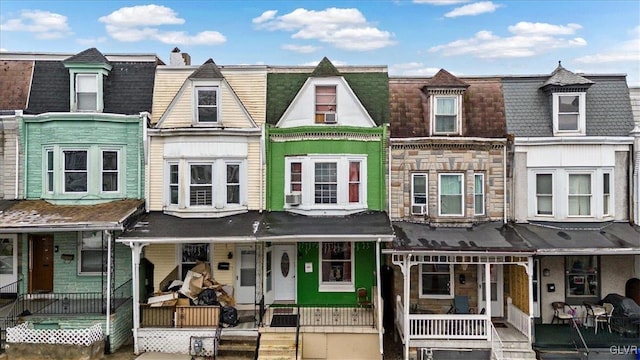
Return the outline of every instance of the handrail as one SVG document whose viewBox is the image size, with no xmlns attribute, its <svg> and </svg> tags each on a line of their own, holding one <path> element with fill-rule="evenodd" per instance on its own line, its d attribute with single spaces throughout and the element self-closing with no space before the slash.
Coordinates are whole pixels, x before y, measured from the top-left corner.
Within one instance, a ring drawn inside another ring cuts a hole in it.
<svg viewBox="0 0 640 360">
<path fill-rule="evenodd" d="M 490 325 L 491 331 L 491 350 L 496 360 L 503 360 L 504 358 L 504 345 L 496 329 L 491 321 L 487 321 Z"/>
<path fill-rule="evenodd" d="M 299 343 L 300 322 L 300 319 L 299 304 L 297 307 L 298 309 L 296 319 L 296 334 L 295 343 L 296 357 L 294 358 L 298 359 Z"/>
<path fill-rule="evenodd" d="M 132 279 L 129 279 L 115 289 L 112 296 L 113 300 L 111 303 L 111 310 L 114 311 L 121 306 L 126 303 L 126 299 L 127 301 L 133 297 L 132 290 Z"/>
<path fill-rule="evenodd" d="M 571 322 L 569 331 L 570 331 L 571 336 L 570 336 L 575 347 L 579 353 L 580 349 L 576 343 L 573 338 L 573 333 L 572 329 L 575 329 L 583 346 L 584 350 L 581 355 L 583 355 L 585 359 L 588 358 L 590 351 L 587 345 L 578 325 L 575 320 L 575 318 L 571 318 L 570 320 Z"/>
</svg>

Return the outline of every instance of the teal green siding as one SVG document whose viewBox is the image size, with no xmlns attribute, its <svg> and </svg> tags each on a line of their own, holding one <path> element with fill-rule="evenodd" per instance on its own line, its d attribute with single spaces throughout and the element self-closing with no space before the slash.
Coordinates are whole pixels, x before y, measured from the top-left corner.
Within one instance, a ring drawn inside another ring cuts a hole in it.
<svg viewBox="0 0 640 360">
<path fill-rule="evenodd" d="M 298 304 L 303 305 L 352 305 L 357 303 L 356 292 L 319 292 L 319 275 L 321 271 L 319 261 L 319 243 L 298 243 L 298 258 L 297 281 Z M 376 284 L 375 268 L 376 264 L 375 257 L 375 242 L 364 242 L 362 243 L 354 243 L 354 258 L 355 262 L 354 273 L 355 278 L 354 289 L 363 287 L 371 291 L 372 286 Z M 311 262 L 315 271 L 309 273 L 305 273 L 304 264 L 308 262 Z"/>
<path fill-rule="evenodd" d="M 144 171 L 142 118 L 138 116 L 86 115 L 82 117 L 65 114 L 45 115 L 23 118 L 20 124 L 20 130 L 24 155 L 25 183 L 25 194 L 27 199 L 44 199 L 73 204 L 89 204 L 125 198 L 144 198 Z M 88 193 L 76 194 L 62 193 L 64 164 L 61 149 L 88 150 Z M 120 149 L 120 191 L 112 194 L 100 192 L 101 176 L 100 149 Z M 50 148 L 54 150 L 56 193 L 46 193 L 44 174 L 46 163 L 45 150 Z"/>
</svg>

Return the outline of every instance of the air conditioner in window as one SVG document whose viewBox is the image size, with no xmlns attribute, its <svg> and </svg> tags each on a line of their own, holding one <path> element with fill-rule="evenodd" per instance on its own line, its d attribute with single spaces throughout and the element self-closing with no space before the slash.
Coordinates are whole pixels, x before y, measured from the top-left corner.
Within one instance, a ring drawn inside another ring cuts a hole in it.
<svg viewBox="0 0 640 360">
<path fill-rule="evenodd" d="M 336 113 L 325 113 L 324 116 L 324 123 L 330 124 L 334 124 L 337 123 Z"/>
<path fill-rule="evenodd" d="M 411 213 L 414 215 L 424 215 L 426 212 L 426 205 L 424 204 L 420 205 L 412 205 L 411 209 Z"/>
<path fill-rule="evenodd" d="M 285 196 L 285 201 L 287 205 L 295 206 L 300 205 L 301 201 L 301 194 L 291 194 Z"/>
</svg>

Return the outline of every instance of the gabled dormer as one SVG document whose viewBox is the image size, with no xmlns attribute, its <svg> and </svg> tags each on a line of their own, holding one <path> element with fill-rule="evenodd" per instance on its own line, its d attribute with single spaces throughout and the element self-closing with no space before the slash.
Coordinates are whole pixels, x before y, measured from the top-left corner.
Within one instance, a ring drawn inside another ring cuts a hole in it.
<svg viewBox="0 0 640 360">
<path fill-rule="evenodd" d="M 377 126 L 345 78 L 340 72 L 325 56 L 306 80 L 278 122 L 276 126 L 282 128 L 305 126 L 340 126 L 373 127 Z"/>
<path fill-rule="evenodd" d="M 429 132 L 431 136 L 461 136 L 463 133 L 463 96 L 469 85 L 445 70 L 441 68 L 428 82 L 421 90 L 429 97 L 429 113 L 428 117 L 429 125 Z"/>
<path fill-rule="evenodd" d="M 549 78 L 539 89 L 550 95 L 553 125 L 553 136 L 586 136 L 586 93 L 589 88 L 594 82 L 565 69 L 559 61 L 557 68 L 553 72 Z"/>
<path fill-rule="evenodd" d="M 63 61 L 63 65 L 68 69 L 70 77 L 70 112 L 102 112 L 104 109 L 104 79 L 108 76 L 112 66 L 104 55 L 95 48 L 90 48 Z"/>
</svg>

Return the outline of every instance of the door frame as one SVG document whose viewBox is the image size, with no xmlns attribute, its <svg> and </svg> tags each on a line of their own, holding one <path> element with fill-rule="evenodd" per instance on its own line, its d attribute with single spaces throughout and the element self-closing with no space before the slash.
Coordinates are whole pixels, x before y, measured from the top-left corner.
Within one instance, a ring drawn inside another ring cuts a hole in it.
<svg viewBox="0 0 640 360">
<path fill-rule="evenodd" d="M 495 264 L 493 263 L 488 266 L 493 266 L 496 279 L 496 294 L 497 296 L 495 301 L 489 301 L 491 304 L 491 317 L 505 317 L 504 306 L 504 264 Z M 478 309 L 486 308 L 486 301 L 482 299 L 485 294 L 484 281 L 485 277 L 484 274 L 485 264 L 478 264 Z"/>
<path fill-rule="evenodd" d="M 28 267 L 29 265 L 28 273 L 29 283 L 27 288 L 28 292 L 31 296 L 39 296 L 46 297 L 50 295 L 54 292 L 54 288 L 55 268 L 53 267 L 55 264 L 53 257 L 55 246 L 55 239 L 53 234 L 28 234 L 29 252 L 29 258 Z M 38 275 L 34 273 L 34 259 L 36 255 L 34 252 L 35 248 L 34 241 L 36 238 L 40 239 L 50 237 L 51 239 L 52 266 L 51 273 L 51 291 L 48 293 L 35 293 L 33 288 L 34 284 L 33 277 Z"/>
<path fill-rule="evenodd" d="M 257 248 L 255 245 L 247 244 L 240 244 L 236 245 L 234 251 L 236 255 L 235 274 L 234 296 L 237 303 L 242 304 L 248 304 L 252 305 L 256 302 L 257 274 Z M 251 288 L 253 293 L 249 302 L 244 297 L 249 295 L 242 293 L 249 290 L 242 289 L 241 291 L 241 285 L 242 255 L 242 250 L 248 250 L 253 251 L 254 257 L 253 265 L 254 267 L 254 274 L 253 278 L 254 284 L 253 286 L 247 286 L 242 288 Z"/>
<path fill-rule="evenodd" d="M 18 240 L 18 234 L 4 234 L 0 235 L 0 239 L 5 240 L 9 240 L 12 244 L 12 257 L 11 261 L 12 273 L 6 274 L 0 274 L 0 286 L 5 286 L 14 283 L 18 282 Z M 16 285 L 16 291 L 18 291 L 18 287 Z"/>
<path fill-rule="evenodd" d="M 272 265 L 274 273 L 274 302 L 282 301 L 283 302 L 291 302 L 289 301 L 297 302 L 297 244 L 279 244 L 273 246 L 273 261 Z M 290 260 L 290 273 L 292 273 L 292 295 L 293 295 L 291 299 L 278 299 L 276 295 L 282 293 L 282 291 L 278 291 L 283 288 L 278 286 L 281 282 L 276 281 L 276 277 L 275 275 L 280 268 L 277 256 L 276 256 L 279 249 L 289 249 L 291 256 L 289 256 Z"/>
</svg>

